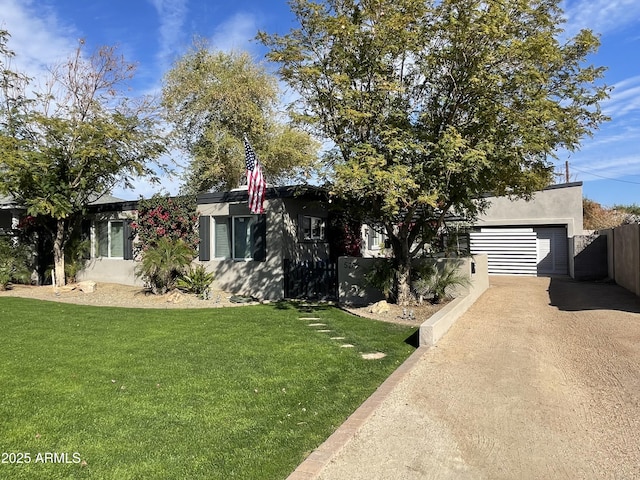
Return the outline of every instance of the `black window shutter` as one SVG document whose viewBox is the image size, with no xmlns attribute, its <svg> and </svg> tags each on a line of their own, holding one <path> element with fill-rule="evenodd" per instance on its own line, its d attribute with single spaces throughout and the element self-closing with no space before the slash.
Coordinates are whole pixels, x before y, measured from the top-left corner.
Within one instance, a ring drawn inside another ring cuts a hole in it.
<svg viewBox="0 0 640 480">
<path fill-rule="evenodd" d="M 302 214 L 298 214 L 297 219 L 298 217 L 298 241 L 302 243 L 305 239 L 304 234 L 304 215 Z"/>
<path fill-rule="evenodd" d="M 266 215 L 263 214 L 258 217 L 258 221 L 254 224 L 253 229 L 253 236 L 254 240 L 253 247 L 253 260 L 258 261 L 266 261 Z"/>
<path fill-rule="evenodd" d="M 125 220 L 123 224 L 123 243 L 124 241 L 123 250 L 123 256 L 124 260 L 133 260 L 133 232 L 131 228 L 131 220 Z"/>
<path fill-rule="evenodd" d="M 199 261 L 210 261 L 210 247 L 211 243 L 210 236 L 210 216 L 199 216 Z"/>
</svg>

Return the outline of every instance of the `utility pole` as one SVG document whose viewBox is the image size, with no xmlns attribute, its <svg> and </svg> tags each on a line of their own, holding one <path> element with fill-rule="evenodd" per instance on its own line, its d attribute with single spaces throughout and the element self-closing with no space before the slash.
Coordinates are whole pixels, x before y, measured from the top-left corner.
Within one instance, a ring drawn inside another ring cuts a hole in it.
<svg viewBox="0 0 640 480">
<path fill-rule="evenodd" d="M 569 166 L 569 162 L 567 159 L 565 162 L 565 182 L 568 183 L 569 183 L 570 179 Z"/>
</svg>

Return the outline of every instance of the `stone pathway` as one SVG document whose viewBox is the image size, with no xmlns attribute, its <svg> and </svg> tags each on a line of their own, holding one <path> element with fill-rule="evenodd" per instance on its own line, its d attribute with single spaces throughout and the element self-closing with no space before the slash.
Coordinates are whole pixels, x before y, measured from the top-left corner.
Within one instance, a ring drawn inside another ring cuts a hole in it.
<svg viewBox="0 0 640 480">
<path fill-rule="evenodd" d="M 299 317 L 299 320 L 311 322 L 307 326 L 319 333 L 330 333 L 334 331 L 329 328 L 320 328 L 323 327 L 327 327 L 327 324 L 321 322 L 322 318 L 318 317 L 311 317 L 307 316 L 305 317 Z M 386 354 L 382 352 L 372 352 L 368 353 L 360 352 L 362 358 L 366 360 L 375 360 L 384 358 Z M 346 340 L 346 337 L 340 336 L 334 336 L 329 339 L 341 342 Z M 339 348 L 355 348 L 354 344 L 342 343 Z"/>
</svg>

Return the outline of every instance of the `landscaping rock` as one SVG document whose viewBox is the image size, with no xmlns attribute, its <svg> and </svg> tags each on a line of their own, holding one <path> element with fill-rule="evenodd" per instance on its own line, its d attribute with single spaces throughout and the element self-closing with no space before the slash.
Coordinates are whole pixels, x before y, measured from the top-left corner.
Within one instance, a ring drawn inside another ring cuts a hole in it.
<svg viewBox="0 0 640 480">
<path fill-rule="evenodd" d="M 184 300 L 184 296 L 181 292 L 177 291 L 175 291 L 169 295 L 168 296 L 166 301 L 169 303 L 173 303 L 175 304 L 180 302 Z"/>
<path fill-rule="evenodd" d="M 77 288 L 84 293 L 94 293 L 96 289 L 96 282 L 92 281 L 82 281 L 77 284 Z"/>
<path fill-rule="evenodd" d="M 369 310 L 370 312 L 375 314 L 388 313 L 390 310 L 389 304 L 384 300 L 382 300 L 372 305 Z"/>
</svg>

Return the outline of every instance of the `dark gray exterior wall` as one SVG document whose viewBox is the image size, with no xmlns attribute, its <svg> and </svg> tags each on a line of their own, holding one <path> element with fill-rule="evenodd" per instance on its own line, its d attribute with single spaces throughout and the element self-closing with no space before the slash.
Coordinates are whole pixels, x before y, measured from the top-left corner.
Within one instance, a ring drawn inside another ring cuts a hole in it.
<svg viewBox="0 0 640 480">
<path fill-rule="evenodd" d="M 329 248 L 327 242 L 305 242 L 300 240 L 298 225 L 299 214 L 327 218 L 327 211 L 322 201 L 303 196 L 283 195 L 268 197 L 264 204 L 266 219 L 266 257 L 264 262 L 251 260 L 243 261 L 228 259 L 215 259 L 212 251 L 210 260 L 201 262 L 207 270 L 215 274 L 214 287 L 232 293 L 252 296 L 261 299 L 277 300 L 284 297 L 284 259 L 294 262 L 329 259 Z M 198 215 L 203 216 L 238 216 L 250 215 L 246 197 L 237 192 L 230 192 L 226 196 L 219 194 L 211 195 L 198 204 Z"/>
</svg>

